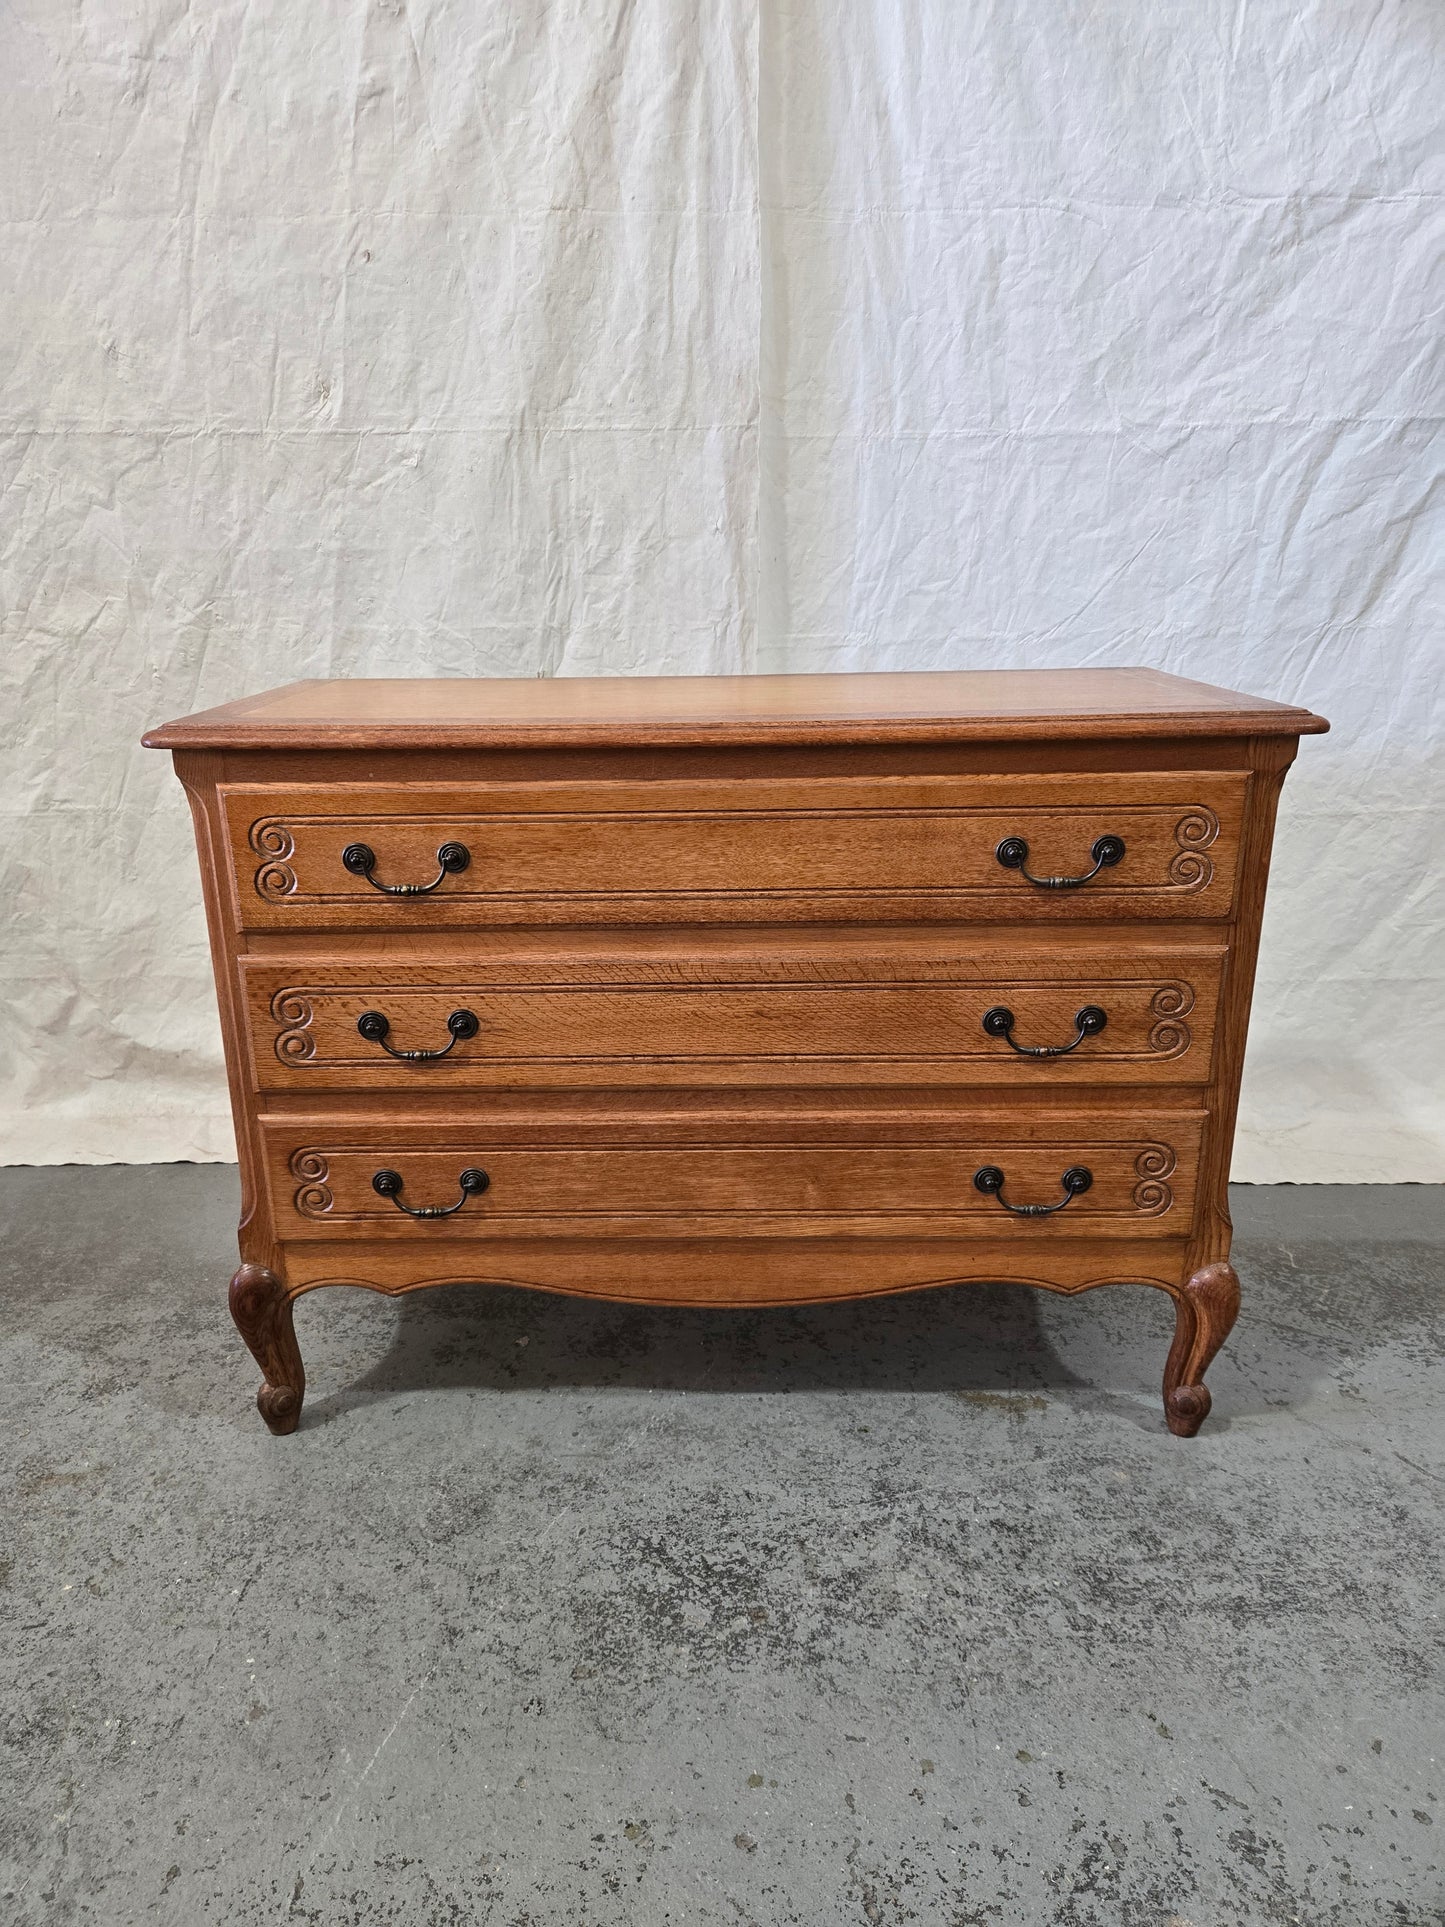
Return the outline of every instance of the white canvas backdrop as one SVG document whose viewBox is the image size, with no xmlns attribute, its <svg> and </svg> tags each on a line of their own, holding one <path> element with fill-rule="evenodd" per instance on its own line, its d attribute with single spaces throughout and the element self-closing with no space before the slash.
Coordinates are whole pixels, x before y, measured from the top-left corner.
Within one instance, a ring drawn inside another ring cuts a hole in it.
<svg viewBox="0 0 1445 1927">
<path fill-rule="evenodd" d="M 302 675 L 511 674 L 1148 663 L 1320 708 L 1336 732 L 1306 745 L 1286 789 L 1235 1175 L 1260 1181 L 1445 1178 L 1439 459 L 1445 16 L 1433 0 L 1359 8 L 1340 0 L 559 0 L 255 0 L 243 7 L 146 0 L 12 0 L 0 23 L 0 613 L 5 712 L 0 869 L 0 1156 L 13 1162 L 233 1156 L 187 811 L 166 760 L 136 747 L 145 724 Z"/>
</svg>

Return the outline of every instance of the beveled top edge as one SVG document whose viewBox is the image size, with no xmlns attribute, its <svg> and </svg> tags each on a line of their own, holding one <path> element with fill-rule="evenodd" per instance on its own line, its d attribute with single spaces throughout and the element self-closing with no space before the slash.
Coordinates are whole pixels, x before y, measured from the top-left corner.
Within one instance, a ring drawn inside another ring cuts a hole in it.
<svg viewBox="0 0 1445 1927">
<path fill-rule="evenodd" d="M 146 733 L 144 746 L 170 749 L 419 748 L 944 742 L 1054 738 L 1323 733 L 1330 725 L 1309 711 L 1147 669 L 1091 668 L 1055 670 L 889 672 L 708 677 L 306 680 L 166 723 Z"/>
</svg>

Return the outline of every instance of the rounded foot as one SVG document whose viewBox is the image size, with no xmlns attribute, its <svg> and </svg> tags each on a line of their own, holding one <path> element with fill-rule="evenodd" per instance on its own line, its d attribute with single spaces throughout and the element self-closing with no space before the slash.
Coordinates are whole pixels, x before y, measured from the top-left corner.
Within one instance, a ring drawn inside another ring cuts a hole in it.
<svg viewBox="0 0 1445 1927">
<path fill-rule="evenodd" d="M 1211 1409 L 1212 1398 L 1207 1386 L 1201 1385 L 1181 1386 L 1164 1398 L 1166 1419 L 1170 1432 L 1179 1437 L 1194 1437 Z"/>
<path fill-rule="evenodd" d="M 273 1434 L 283 1436 L 295 1430 L 299 1421 L 302 1399 L 300 1393 L 294 1388 L 263 1383 L 256 1393 L 257 1410 Z"/>
</svg>

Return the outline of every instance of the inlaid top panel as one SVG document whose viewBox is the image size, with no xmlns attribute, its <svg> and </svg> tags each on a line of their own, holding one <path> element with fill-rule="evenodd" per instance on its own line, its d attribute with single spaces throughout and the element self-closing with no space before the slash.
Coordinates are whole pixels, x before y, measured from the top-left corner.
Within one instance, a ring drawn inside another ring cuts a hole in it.
<svg viewBox="0 0 1445 1927">
<path fill-rule="evenodd" d="M 575 745 L 793 744 L 1300 734 L 1323 732 L 1329 724 L 1306 710 L 1146 669 L 1088 669 L 751 676 L 517 679 L 364 679 L 304 681 L 164 724 L 144 737 L 146 746 L 172 749 L 325 748 L 401 748 Z"/>
</svg>

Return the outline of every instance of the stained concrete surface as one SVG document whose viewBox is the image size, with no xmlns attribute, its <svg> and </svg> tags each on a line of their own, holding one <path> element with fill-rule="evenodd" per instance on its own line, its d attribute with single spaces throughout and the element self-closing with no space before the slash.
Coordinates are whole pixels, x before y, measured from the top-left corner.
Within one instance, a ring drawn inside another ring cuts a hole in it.
<svg viewBox="0 0 1445 1927">
<path fill-rule="evenodd" d="M 1440 1374 L 1445 1190 L 1280 1188 L 1235 1194 L 1245 1314 L 1212 1374 L 1216 1414 L 1193 1443 L 1163 1430 L 1156 1385 L 1172 1316 L 1163 1296 L 1126 1287 L 1071 1301 L 992 1286 L 799 1312 L 659 1313 L 480 1287 L 393 1301 L 354 1291 L 316 1294 L 297 1313 L 312 1386 L 301 1431 L 273 1440 L 250 1404 L 257 1377 L 222 1308 L 237 1199 L 231 1170 L 179 1167 L 0 1172 L 5 1468 L 0 1909 L 6 1923 L 491 1923 L 499 1927 L 662 1927 L 663 1923 L 1072 1927 L 1351 1927 L 1445 1921 L 1441 1603 L 1445 1556 L 1445 1381 Z"/>
</svg>

